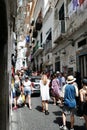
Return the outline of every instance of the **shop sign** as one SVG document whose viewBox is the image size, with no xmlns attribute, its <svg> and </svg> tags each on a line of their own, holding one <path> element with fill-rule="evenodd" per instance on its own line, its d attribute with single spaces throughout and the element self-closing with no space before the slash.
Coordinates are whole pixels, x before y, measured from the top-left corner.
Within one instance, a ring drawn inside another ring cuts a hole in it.
<svg viewBox="0 0 87 130">
<path fill-rule="evenodd" d="M 26 42 L 29 43 L 30 41 L 30 37 L 28 36 L 26 36 Z"/>
</svg>

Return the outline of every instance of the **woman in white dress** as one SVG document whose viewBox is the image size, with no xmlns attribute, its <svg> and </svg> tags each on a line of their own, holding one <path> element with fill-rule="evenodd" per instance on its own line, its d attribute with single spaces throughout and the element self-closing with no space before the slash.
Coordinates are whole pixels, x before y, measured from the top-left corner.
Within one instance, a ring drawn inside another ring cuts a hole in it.
<svg viewBox="0 0 87 130">
<path fill-rule="evenodd" d="M 48 102 L 50 98 L 49 89 L 50 80 L 47 78 L 47 75 L 43 74 L 41 79 L 40 82 L 40 90 L 41 94 L 42 106 L 42 111 L 46 113 L 44 114 L 47 115 L 49 114 L 48 109 Z"/>
</svg>

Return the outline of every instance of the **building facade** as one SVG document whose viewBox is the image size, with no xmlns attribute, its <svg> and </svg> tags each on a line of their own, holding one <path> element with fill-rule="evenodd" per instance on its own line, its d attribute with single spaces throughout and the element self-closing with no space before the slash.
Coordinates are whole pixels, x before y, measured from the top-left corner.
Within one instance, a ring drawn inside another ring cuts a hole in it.
<svg viewBox="0 0 87 130">
<path fill-rule="evenodd" d="M 42 11 L 42 26 L 40 31 L 36 30 L 36 34 L 34 38 L 34 45 L 32 57 L 32 63 L 34 67 L 34 70 L 41 71 L 39 70 L 44 70 L 52 72 L 60 70 L 59 71 L 69 74 L 74 74 L 75 71 L 79 71 L 81 73 L 81 77 L 87 76 L 87 60 L 86 62 L 87 56 L 87 28 L 86 30 L 87 22 L 87 0 L 80 1 L 76 0 L 77 1 L 69 0 L 64 0 L 58 1 L 60 0 L 53 1 L 55 0 L 41 1 L 39 3 L 39 0 L 36 2 L 40 4 L 36 4 L 33 14 L 35 21 L 36 23 L 37 16 L 41 9 Z M 38 39 L 41 38 L 41 40 Z M 39 46 L 39 47 L 37 46 L 38 44 Z M 45 6 L 40 6 L 43 5 Z"/>
<path fill-rule="evenodd" d="M 32 44 L 34 44 L 32 54 L 32 60 L 31 60 L 34 72 L 35 71 L 52 71 L 52 60 L 51 62 L 52 56 L 52 39 L 53 23 L 53 12 L 51 8 L 50 7 L 49 1 L 47 1 L 37 0 L 37 2 L 33 13 L 34 23 L 35 21 L 33 29 L 32 38 L 34 39 L 34 43 Z"/>
<path fill-rule="evenodd" d="M 61 70 L 59 71 L 65 72 L 69 74 L 73 74 L 75 71 L 79 71 L 81 73 L 81 77 L 87 76 L 87 63 L 86 61 L 87 55 L 86 51 L 87 47 L 87 43 L 86 41 L 87 37 L 86 33 L 87 29 L 86 30 L 87 22 L 87 1 L 85 0 L 81 3 L 78 1 L 76 1 L 80 3 L 73 3 L 73 1 L 72 0 L 70 1 L 58 1 L 58 2 L 55 9 L 54 22 L 55 26 L 54 27 L 54 44 L 57 44 L 55 45 L 54 46 L 53 53 L 54 55 L 57 54 L 55 57 L 54 66 L 55 66 L 54 68 L 55 72 L 57 70 Z M 58 13 L 57 18 L 56 16 L 56 12 Z M 57 21 L 57 27 L 56 26 L 56 19 Z M 59 30 L 60 27 L 60 32 Z M 60 23 L 61 21 L 61 25 Z M 56 50 L 56 54 L 55 52 Z M 57 28 L 58 27 L 58 30 Z"/>
</svg>

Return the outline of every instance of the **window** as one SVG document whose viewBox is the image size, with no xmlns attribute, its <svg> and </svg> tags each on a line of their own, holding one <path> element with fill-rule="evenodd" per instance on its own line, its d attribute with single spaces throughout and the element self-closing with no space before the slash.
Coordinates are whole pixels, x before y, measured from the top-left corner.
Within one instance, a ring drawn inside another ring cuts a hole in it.
<svg viewBox="0 0 87 130">
<path fill-rule="evenodd" d="M 82 46 L 86 45 L 86 39 L 82 40 L 79 42 L 78 43 L 78 48 Z"/>
<path fill-rule="evenodd" d="M 65 18 L 64 13 L 64 2 L 63 4 L 59 11 L 59 20 L 64 20 L 64 16 Z"/>
<path fill-rule="evenodd" d="M 42 43 L 42 32 L 40 35 L 40 43 Z"/>
<path fill-rule="evenodd" d="M 59 61 L 55 63 L 55 71 L 60 71 L 60 61 Z"/>
<path fill-rule="evenodd" d="M 47 57 L 48 61 L 49 59 L 49 54 Z"/>
</svg>

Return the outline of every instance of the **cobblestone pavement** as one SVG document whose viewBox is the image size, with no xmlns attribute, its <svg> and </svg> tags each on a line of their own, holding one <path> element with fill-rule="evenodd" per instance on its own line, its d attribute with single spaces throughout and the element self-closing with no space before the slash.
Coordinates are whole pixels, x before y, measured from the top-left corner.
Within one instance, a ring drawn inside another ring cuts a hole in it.
<svg viewBox="0 0 87 130">
<path fill-rule="evenodd" d="M 45 114 L 41 112 L 41 101 L 40 97 L 32 97 L 32 110 L 28 110 L 30 109 L 27 107 L 18 108 L 17 110 L 12 111 L 11 124 L 11 130 L 59 130 L 59 125 L 61 125 L 62 124 L 61 111 L 60 107 L 58 105 L 54 106 L 52 103 L 52 101 L 50 101 L 49 106 L 49 110 L 50 114 L 49 115 L 45 115 Z M 74 125 L 75 130 L 85 130 L 84 125 L 84 120 L 82 119 L 81 121 L 79 117 L 75 116 L 75 127 Z M 67 125 L 69 129 L 70 127 L 69 116 L 68 118 L 67 116 Z"/>
</svg>

